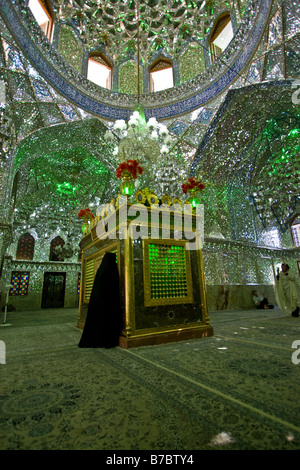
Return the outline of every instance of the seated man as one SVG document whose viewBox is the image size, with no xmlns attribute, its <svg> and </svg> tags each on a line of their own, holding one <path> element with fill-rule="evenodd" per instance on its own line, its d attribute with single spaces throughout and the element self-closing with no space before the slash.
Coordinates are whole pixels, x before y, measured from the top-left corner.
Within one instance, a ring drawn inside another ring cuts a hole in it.
<svg viewBox="0 0 300 470">
<path fill-rule="evenodd" d="M 255 304 L 257 309 L 273 309 L 274 307 L 274 305 L 270 305 L 267 298 L 264 297 L 258 294 L 257 290 L 253 291 L 253 298 L 254 304 Z"/>
</svg>

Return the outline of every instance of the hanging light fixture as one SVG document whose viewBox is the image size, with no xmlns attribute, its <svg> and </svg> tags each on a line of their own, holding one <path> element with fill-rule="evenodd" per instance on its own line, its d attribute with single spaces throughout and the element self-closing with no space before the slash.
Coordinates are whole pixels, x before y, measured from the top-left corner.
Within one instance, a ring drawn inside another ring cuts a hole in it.
<svg viewBox="0 0 300 470">
<path fill-rule="evenodd" d="M 75 252 L 73 245 L 71 241 L 71 237 L 68 233 L 68 238 L 66 242 L 62 245 L 57 245 L 55 248 L 55 254 L 59 257 L 57 258 L 65 259 L 69 259 L 73 257 Z"/>
<path fill-rule="evenodd" d="M 105 134 L 106 141 L 114 141 L 116 135 L 120 139 L 118 143 L 115 147 L 113 153 L 122 162 L 129 160 L 136 160 L 146 168 L 150 164 L 155 164 L 160 157 L 168 154 L 173 141 L 166 126 L 157 122 L 155 116 L 146 121 L 143 107 L 140 103 L 140 70 L 139 66 L 140 60 L 140 36 L 139 32 L 140 28 L 140 11 L 139 2 L 137 2 L 136 10 L 137 22 L 138 26 L 137 31 L 137 61 L 138 65 L 137 72 L 137 105 L 127 123 L 123 120 L 116 120 L 113 126 L 114 133 L 109 129 Z"/>
</svg>

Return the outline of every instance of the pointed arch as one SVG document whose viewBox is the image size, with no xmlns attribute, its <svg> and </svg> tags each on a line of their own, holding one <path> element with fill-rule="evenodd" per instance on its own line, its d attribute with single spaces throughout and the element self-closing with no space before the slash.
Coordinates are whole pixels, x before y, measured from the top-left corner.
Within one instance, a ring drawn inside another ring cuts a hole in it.
<svg viewBox="0 0 300 470">
<path fill-rule="evenodd" d="M 89 54 L 88 62 L 87 79 L 101 86 L 110 90 L 112 89 L 112 77 L 113 67 L 111 61 L 101 52 L 93 52 Z"/>
<path fill-rule="evenodd" d="M 290 223 L 290 228 L 294 247 L 299 247 L 300 245 L 300 213 L 297 213 L 292 219 Z"/>
<path fill-rule="evenodd" d="M 54 22 L 54 16 L 52 8 L 51 2 L 47 0 L 28 0 L 28 6 L 31 10 L 37 22 L 47 38 L 51 41 L 52 37 Z"/>
<path fill-rule="evenodd" d="M 226 12 L 220 15 L 213 27 L 210 34 L 209 39 L 209 43 L 211 55 L 212 62 L 214 62 L 223 52 L 231 41 L 234 35 L 231 20 L 230 12 Z"/>
<path fill-rule="evenodd" d="M 65 242 L 62 237 L 58 236 L 57 236 L 51 240 L 50 246 L 50 250 L 49 261 L 64 261 L 64 259 L 59 257 L 56 252 L 55 250 L 57 246 L 62 246 L 66 243 Z"/>
<path fill-rule="evenodd" d="M 21 235 L 18 241 L 16 256 L 17 261 L 18 260 L 33 260 L 34 254 L 35 240 L 33 236 L 29 233 L 24 233 L 26 234 Z"/>
<path fill-rule="evenodd" d="M 155 92 L 174 87 L 174 73 L 173 64 L 172 60 L 164 57 L 162 57 L 157 59 L 150 65 L 149 70 L 149 92 Z"/>
</svg>

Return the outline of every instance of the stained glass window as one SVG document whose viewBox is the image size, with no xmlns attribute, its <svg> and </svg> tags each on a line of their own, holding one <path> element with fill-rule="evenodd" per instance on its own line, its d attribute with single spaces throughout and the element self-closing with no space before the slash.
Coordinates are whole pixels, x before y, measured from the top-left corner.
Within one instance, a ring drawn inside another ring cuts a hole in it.
<svg viewBox="0 0 300 470">
<path fill-rule="evenodd" d="M 23 296 L 28 294 L 29 278 L 30 273 L 28 272 L 12 272 L 11 283 L 12 286 L 10 291 L 10 295 L 18 295 Z"/>
<path fill-rule="evenodd" d="M 16 259 L 19 260 L 33 260 L 34 255 L 34 251 L 35 241 L 34 237 L 28 233 L 25 233 L 19 238 L 16 255 Z"/>
</svg>

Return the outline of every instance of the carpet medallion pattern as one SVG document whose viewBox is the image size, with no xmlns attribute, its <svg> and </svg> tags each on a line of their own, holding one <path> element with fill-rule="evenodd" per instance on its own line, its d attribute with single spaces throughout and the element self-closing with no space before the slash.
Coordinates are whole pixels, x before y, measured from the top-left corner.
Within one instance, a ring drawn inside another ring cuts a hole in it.
<svg viewBox="0 0 300 470">
<path fill-rule="evenodd" d="M 82 332 L 76 328 L 76 311 L 55 312 L 62 317 L 60 322 L 47 320 L 43 323 L 38 312 L 26 323 L 26 314 L 12 321 L 12 327 L 0 329 L 0 339 L 5 341 L 7 352 L 6 365 L 0 365 L 1 382 L 0 397 L 0 450 L 7 450 L 212 450 L 216 449 L 241 450 L 295 450 L 300 448 L 300 418 L 299 393 L 300 365 L 295 365 L 291 360 L 293 340 L 300 339 L 300 319 L 286 318 L 278 310 L 260 316 L 255 312 L 218 312 L 210 316 L 216 333 L 213 337 L 196 340 L 130 349 L 81 349 L 77 347 Z M 219 441 L 216 437 L 221 434 L 231 438 Z"/>
</svg>

